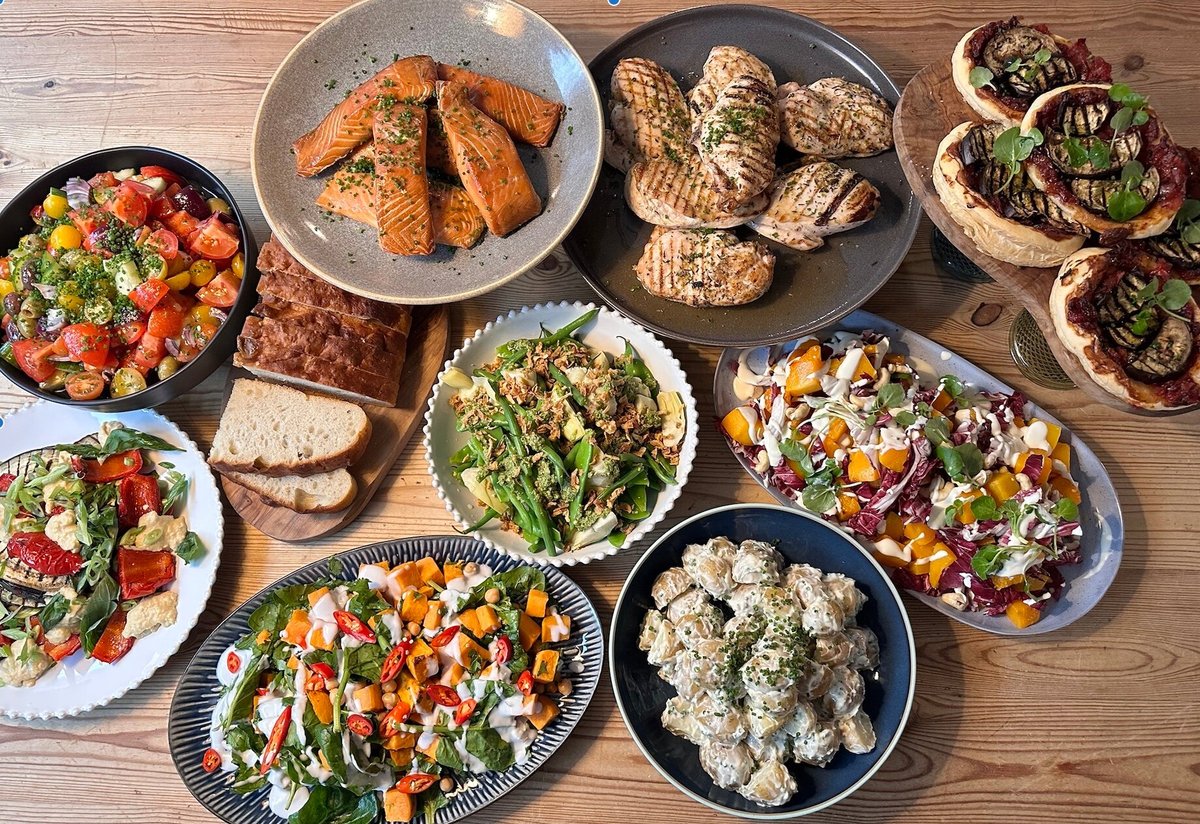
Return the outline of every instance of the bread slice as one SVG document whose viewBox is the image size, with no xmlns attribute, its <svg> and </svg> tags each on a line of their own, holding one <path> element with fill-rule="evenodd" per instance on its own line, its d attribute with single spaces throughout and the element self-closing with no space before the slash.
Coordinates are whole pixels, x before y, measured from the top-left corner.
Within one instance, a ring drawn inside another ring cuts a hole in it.
<svg viewBox="0 0 1200 824">
<path fill-rule="evenodd" d="M 399 381 L 370 373 L 340 361 L 334 362 L 312 355 L 296 353 L 283 349 L 268 346 L 259 348 L 252 357 L 240 351 L 235 352 L 233 362 L 235 366 L 246 369 L 259 378 L 292 385 L 304 390 L 326 394 L 354 404 L 369 404 L 395 407 L 399 393 Z"/>
<path fill-rule="evenodd" d="M 211 448 L 208 463 L 222 473 L 247 472 L 275 477 L 316 474 L 350 466 L 363 454 L 370 440 L 371 423 L 364 411 L 356 405 L 332 398 L 308 394 L 286 386 L 242 378 L 235 381 Z"/>
<path fill-rule="evenodd" d="M 301 327 L 316 335 L 346 337 L 369 342 L 392 354 L 405 354 L 407 346 L 407 335 L 393 328 L 374 321 L 343 314 L 320 308 L 295 303 L 269 295 L 263 295 L 252 311 L 255 316 Z"/>
<path fill-rule="evenodd" d="M 238 339 L 238 350 L 253 360 L 257 356 L 256 351 L 273 350 L 290 355 L 311 355 L 330 362 L 352 366 L 398 383 L 403 365 L 403 356 L 389 353 L 375 345 L 359 339 L 322 335 L 303 327 L 274 320 L 248 316 Z"/>
<path fill-rule="evenodd" d="M 353 476 L 344 468 L 308 476 L 290 476 L 273 477 L 250 473 L 229 473 L 225 475 L 227 479 L 255 493 L 267 504 L 287 508 L 300 513 L 333 512 L 345 509 L 353 502 L 357 491 L 357 484 Z"/>
</svg>

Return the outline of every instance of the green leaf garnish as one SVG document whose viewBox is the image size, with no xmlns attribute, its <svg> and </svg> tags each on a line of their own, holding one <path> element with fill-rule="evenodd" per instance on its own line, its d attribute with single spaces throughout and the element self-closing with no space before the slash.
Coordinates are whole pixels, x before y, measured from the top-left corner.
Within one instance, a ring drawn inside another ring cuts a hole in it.
<svg viewBox="0 0 1200 824">
<path fill-rule="evenodd" d="M 994 75 L 992 71 L 985 67 L 979 66 L 972 69 L 969 74 L 969 83 L 974 88 L 982 88 L 987 86 L 991 86 L 994 79 Z"/>
</svg>

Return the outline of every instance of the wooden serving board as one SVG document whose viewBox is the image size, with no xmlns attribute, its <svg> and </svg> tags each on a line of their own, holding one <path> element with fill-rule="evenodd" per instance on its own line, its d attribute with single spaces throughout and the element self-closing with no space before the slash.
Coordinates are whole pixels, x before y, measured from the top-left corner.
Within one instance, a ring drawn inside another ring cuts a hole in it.
<svg viewBox="0 0 1200 824">
<path fill-rule="evenodd" d="M 1073 354 L 1063 346 L 1055 330 L 1048 306 L 1049 296 L 1059 269 L 1015 266 L 995 259 L 978 248 L 944 207 L 933 185 L 932 166 L 938 146 L 948 132 L 963 121 L 979 119 L 962 98 L 952 79 L 950 60 L 946 58 L 929 65 L 916 74 L 905 88 L 895 112 L 894 133 L 896 151 L 909 183 L 933 223 L 959 250 L 1010 292 L 1035 319 L 1060 365 L 1080 389 L 1096 400 L 1123 412 L 1147 416 L 1179 414 L 1189 409 L 1151 411 L 1137 408 L 1110 394 L 1093 381 Z"/>
<path fill-rule="evenodd" d="M 348 508 L 337 512 L 315 513 L 298 513 L 286 508 L 269 505 L 257 494 L 220 475 L 220 483 L 231 505 L 244 520 L 265 534 L 282 541 L 295 542 L 310 540 L 335 533 L 354 520 L 373 496 L 403 449 L 423 420 L 428 396 L 448 354 L 449 334 L 449 311 L 445 305 L 415 308 L 397 404 L 394 408 L 372 405 L 363 405 L 372 425 L 371 440 L 362 458 L 349 469 L 358 484 L 356 497 Z M 227 402 L 234 378 L 255 377 L 248 370 L 233 368 L 230 373 L 222 409 Z"/>
</svg>

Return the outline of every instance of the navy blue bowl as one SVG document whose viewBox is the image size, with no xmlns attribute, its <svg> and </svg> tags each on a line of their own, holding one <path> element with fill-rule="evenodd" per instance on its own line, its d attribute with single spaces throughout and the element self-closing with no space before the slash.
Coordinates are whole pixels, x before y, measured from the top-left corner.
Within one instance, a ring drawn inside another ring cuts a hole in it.
<svg viewBox="0 0 1200 824">
<path fill-rule="evenodd" d="M 232 355 L 245 317 L 257 301 L 257 272 L 254 265 L 257 255 L 257 246 L 246 219 L 230 192 L 211 171 L 183 155 L 155 147 L 129 146 L 95 151 L 55 167 L 31 182 L 0 211 L 0 255 L 14 248 L 21 237 L 33 228 L 30 211 L 42 201 L 51 187 L 60 187 L 71 177 L 89 178 L 101 172 L 150 165 L 161 165 L 198 185 L 208 193 L 227 201 L 238 225 L 245 269 L 237 299 L 214 338 L 199 354 L 167 379 L 149 385 L 145 391 L 117 398 L 104 397 L 89 401 L 72 400 L 63 393 L 44 391 L 18 368 L 0 359 L 0 372 L 12 383 L 32 395 L 49 401 L 88 408 L 98 412 L 119 412 L 158 406 L 194 388 Z"/>
<path fill-rule="evenodd" d="M 690 518 L 669 531 L 645 553 L 629 576 L 617 604 L 610 635 L 610 672 L 617 701 L 627 728 L 647 759 L 669 781 L 694 800 L 727 814 L 763 820 L 790 819 L 818 811 L 849 796 L 880 768 L 898 742 L 910 712 L 915 684 L 915 648 L 908 617 L 895 587 L 877 563 L 859 545 L 835 527 L 807 513 L 772 505 L 738 504 L 712 509 Z M 661 680 L 636 643 L 645 611 L 654 607 L 650 589 L 660 572 L 679 565 L 684 547 L 720 536 L 739 542 L 747 539 L 774 543 L 789 564 L 806 563 L 825 571 L 846 574 L 869 598 L 857 617 L 859 625 L 872 629 L 880 640 L 880 664 L 875 673 L 863 672 L 866 688 L 863 708 L 872 719 L 878 740 L 872 752 L 855 756 L 842 748 L 826 768 L 789 764 L 799 789 L 787 805 L 766 808 L 715 785 L 700 765 L 697 746 L 664 730 L 660 720 L 663 709 L 676 690 Z"/>
</svg>

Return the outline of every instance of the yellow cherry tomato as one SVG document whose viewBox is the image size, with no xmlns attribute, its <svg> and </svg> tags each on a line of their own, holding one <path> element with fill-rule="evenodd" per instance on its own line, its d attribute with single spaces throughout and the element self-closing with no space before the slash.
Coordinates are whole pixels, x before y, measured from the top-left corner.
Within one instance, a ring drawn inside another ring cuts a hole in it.
<svg viewBox="0 0 1200 824">
<path fill-rule="evenodd" d="M 206 259 L 201 259 L 194 262 L 189 269 L 191 284 L 198 287 L 204 286 L 214 279 L 217 273 L 216 268 L 214 263 Z"/>
<path fill-rule="evenodd" d="M 244 276 L 245 266 L 245 260 L 243 255 L 240 251 L 233 258 L 230 265 L 231 270 L 239 279 Z"/>
<path fill-rule="evenodd" d="M 191 282 L 190 272 L 184 271 L 166 278 L 165 282 L 172 290 L 181 291 L 189 286 Z"/>
<path fill-rule="evenodd" d="M 45 214 L 51 218 L 56 219 L 62 218 L 69 209 L 69 204 L 65 194 L 53 188 L 44 200 L 42 205 Z"/>
<path fill-rule="evenodd" d="M 231 215 L 231 209 L 229 205 L 223 198 L 213 197 L 206 200 L 207 204 L 212 212 L 218 212 L 227 215 Z"/>
<path fill-rule="evenodd" d="M 48 242 L 48 246 L 53 250 L 67 250 L 79 248 L 82 243 L 82 236 L 78 229 L 71 225 L 64 224 L 57 227 L 51 232 Z"/>
<path fill-rule="evenodd" d="M 15 291 L 15 286 L 10 279 L 5 278 L 0 280 L 0 299 Z"/>
</svg>

